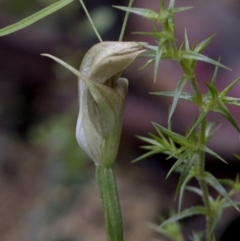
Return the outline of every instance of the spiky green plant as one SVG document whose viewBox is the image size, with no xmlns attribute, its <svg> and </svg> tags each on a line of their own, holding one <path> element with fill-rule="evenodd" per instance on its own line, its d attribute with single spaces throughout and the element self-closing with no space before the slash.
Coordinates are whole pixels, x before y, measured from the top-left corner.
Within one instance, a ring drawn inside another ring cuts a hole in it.
<svg viewBox="0 0 240 241">
<path fill-rule="evenodd" d="M 122 41 L 129 13 L 136 14 L 146 19 L 152 23 L 153 28 L 152 32 L 137 32 L 140 34 L 152 37 L 157 44 L 151 45 L 144 43 L 138 44 L 134 42 L 133 47 L 123 49 L 121 53 L 124 58 L 129 54 L 128 59 L 120 60 L 121 66 L 117 66 L 116 71 L 103 79 L 101 74 L 106 66 L 100 66 L 112 61 L 114 51 L 107 55 L 107 61 L 104 55 L 100 62 L 96 62 L 98 56 L 85 59 L 85 61 L 94 61 L 93 69 L 89 72 L 84 70 L 85 66 L 79 71 L 53 56 L 47 55 L 61 64 L 77 75 L 81 84 L 79 88 L 80 98 L 87 101 L 80 108 L 80 120 L 77 132 L 77 138 L 80 145 L 93 160 L 96 166 L 96 175 L 103 203 L 103 208 L 105 215 L 108 241 L 123 241 L 121 213 L 114 176 L 111 168 L 117 153 L 127 85 L 125 80 L 119 79 L 121 73 L 138 55 L 142 54 L 148 59 L 145 66 L 154 64 L 154 81 L 157 81 L 157 73 L 161 61 L 168 59 L 176 61 L 182 69 L 183 74 L 179 78 L 175 92 L 155 92 L 151 94 L 174 98 L 168 116 L 168 127 L 164 127 L 156 123 L 153 124 L 157 134 L 152 134 L 148 137 L 138 137 L 147 144 L 143 147 L 148 152 L 134 161 L 138 161 L 156 153 L 166 153 L 170 159 L 174 157 L 175 161 L 167 176 L 176 171 L 181 172 L 175 196 L 179 198 L 178 212 L 171 214 L 170 218 L 162 222 L 160 226 L 150 225 L 153 229 L 176 241 L 184 240 L 178 221 L 185 218 L 196 215 L 202 215 L 206 217 L 206 229 L 200 234 L 193 233 L 192 240 L 199 241 L 199 240 L 214 241 L 215 237 L 214 232 L 222 213 L 225 208 L 233 207 L 239 211 L 239 203 L 232 201 L 233 195 L 240 191 L 239 175 L 235 180 L 220 180 L 205 170 L 206 158 L 206 152 L 223 162 L 227 162 L 207 146 L 208 142 L 218 127 L 215 123 L 206 121 L 210 112 L 217 112 L 229 121 L 236 130 L 240 132 L 238 125 L 228 110 L 227 104 L 240 106 L 240 98 L 228 97 L 228 92 L 237 84 L 240 78 L 233 81 L 222 91 L 218 91 L 216 84 L 218 67 L 229 69 L 221 63 L 201 54 L 206 46 L 210 44 L 212 36 L 197 44 L 190 44 L 185 30 L 184 41 L 178 48 L 176 44 L 174 15 L 178 13 L 191 9 L 191 7 L 175 8 L 175 0 L 170 0 L 167 8 L 164 0 L 160 0 L 160 8 L 158 12 L 148 9 L 131 7 L 134 0 L 130 0 L 129 7 L 115 6 L 116 8 L 127 12 L 119 40 Z M 180 99 L 190 102 L 199 109 L 191 127 L 187 129 L 185 135 L 181 135 L 171 130 L 171 119 Z M 17 23 L 0 30 L 0 37 L 9 34 L 26 27 L 73 2 L 73 0 L 61 0 Z M 205 94 L 201 92 L 196 76 L 196 64 L 200 60 L 216 66 L 211 81 L 205 85 L 209 91 Z M 182 210 L 181 206 L 186 188 L 202 198 L 203 204 L 199 206 L 195 206 Z M 100 42 L 102 41 L 82 0 L 79 1 L 87 14 L 97 36 Z M 183 92 L 183 88 L 189 82 L 194 93 Z M 198 187 L 188 186 L 189 180 L 195 179 L 200 183 Z M 209 193 L 209 186 L 213 188 L 219 193 L 215 199 Z M 229 191 L 225 189 L 223 185 L 228 185 Z M 142 45 L 147 50 L 143 54 Z M 115 45 L 123 47 L 121 43 Z M 111 121 L 106 117 L 111 116 Z M 159 31 L 158 25 L 162 26 Z M 107 42 L 103 42 L 102 47 Z"/>
</svg>

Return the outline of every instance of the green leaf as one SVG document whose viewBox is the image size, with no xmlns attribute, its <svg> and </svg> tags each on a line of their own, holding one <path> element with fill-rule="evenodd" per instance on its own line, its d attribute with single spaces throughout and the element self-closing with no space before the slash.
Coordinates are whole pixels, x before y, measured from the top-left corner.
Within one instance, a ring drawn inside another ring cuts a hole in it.
<svg viewBox="0 0 240 241">
<path fill-rule="evenodd" d="M 191 6 L 187 7 L 174 8 L 172 12 L 175 13 L 177 13 L 189 10 L 193 9 L 193 7 Z"/>
<path fill-rule="evenodd" d="M 206 173 L 205 171 L 204 176 L 202 179 L 208 183 L 210 185 L 220 194 L 234 207 L 236 208 L 236 210 L 240 211 L 236 204 L 235 205 L 233 201 L 232 201 L 230 197 L 224 188 L 220 183 L 211 173 L 207 172 Z"/>
<path fill-rule="evenodd" d="M 178 208 L 178 212 L 180 212 L 182 204 L 183 196 L 185 188 L 188 183 L 192 178 L 193 176 L 190 172 L 190 170 L 194 164 L 195 161 L 197 160 L 198 154 L 192 153 L 194 154 L 186 155 L 185 160 L 185 164 L 182 171 L 181 172 L 181 176 L 180 176 L 176 191 L 175 195 L 175 199 L 179 194 Z"/>
<path fill-rule="evenodd" d="M 157 95 L 159 95 L 169 97 L 174 97 L 175 93 L 176 92 L 169 92 L 165 91 L 167 92 L 150 92 L 150 94 Z M 183 99 L 188 101 L 193 102 L 193 95 L 192 95 L 188 93 L 182 92 L 180 95 L 180 99 Z"/>
<path fill-rule="evenodd" d="M 127 12 L 136 14 L 141 16 L 150 20 L 157 20 L 159 18 L 159 14 L 158 13 L 154 11 L 149 9 L 139 8 L 133 8 L 118 6 L 113 6 L 113 7 Z"/>
<path fill-rule="evenodd" d="M 173 9 L 174 8 L 175 0 L 170 0 L 168 7 L 168 9 Z"/>
<path fill-rule="evenodd" d="M 217 77 L 218 70 L 219 66 L 216 66 L 214 70 L 213 76 L 211 81 L 210 85 L 215 86 L 216 81 Z M 219 63 L 220 61 L 220 57 L 218 61 Z"/>
<path fill-rule="evenodd" d="M 182 77 L 178 83 L 177 87 L 175 91 L 172 105 L 170 111 L 168 119 L 169 122 L 171 118 L 176 107 L 180 97 L 181 97 L 182 92 L 183 88 L 186 84 L 188 80 L 188 76 L 182 76 Z"/>
<path fill-rule="evenodd" d="M 181 176 L 180 176 L 178 184 L 176 189 L 175 198 L 178 196 L 181 189 L 182 188 L 184 189 L 183 183 L 186 185 L 189 177 L 190 179 L 191 177 L 191 175 L 189 175 L 189 172 L 194 163 L 194 162 L 197 158 L 197 154 L 193 154 L 192 158 L 187 157 L 187 155 L 184 156 L 185 162 L 183 169 L 181 172 Z M 181 204 L 183 195 L 183 191 L 182 189 L 182 194 L 180 198 L 179 199 L 179 210 L 180 212 Z M 186 183 L 185 181 L 186 179 Z"/>
<path fill-rule="evenodd" d="M 191 134 L 192 134 L 195 129 L 201 122 L 206 116 L 206 113 L 203 111 L 202 111 L 199 116 L 197 120 L 196 120 L 194 124 L 187 135 L 188 138 Z"/>
<path fill-rule="evenodd" d="M 147 44 L 145 45 L 144 46 L 144 47 L 155 52 L 157 51 L 158 46 L 154 45 Z"/>
<path fill-rule="evenodd" d="M 187 31 L 185 28 L 184 38 L 185 42 L 184 40 L 185 44 L 185 49 L 188 51 L 190 51 L 189 41 L 187 35 Z"/>
<path fill-rule="evenodd" d="M 144 137 L 138 136 L 136 137 L 143 141 L 153 145 L 156 146 L 160 145 L 159 144 L 157 141 L 151 138 Z"/>
<path fill-rule="evenodd" d="M 159 132 L 157 133 L 161 136 L 159 137 L 155 135 L 150 133 L 151 134 L 149 134 L 152 139 L 156 141 L 157 141 L 158 145 L 161 146 L 165 147 L 169 146 L 169 144 L 167 140 L 161 132 Z"/>
<path fill-rule="evenodd" d="M 196 53 L 192 51 L 183 51 L 182 54 L 182 58 L 185 59 L 194 59 L 194 60 L 206 62 L 223 68 L 230 70 L 229 68 L 222 64 L 217 61 L 214 60 L 208 57 L 198 53 Z"/>
<path fill-rule="evenodd" d="M 197 206 L 193 207 L 186 209 L 183 211 L 171 217 L 165 221 L 159 226 L 162 227 L 170 223 L 172 223 L 185 218 L 190 217 L 194 215 L 205 215 L 206 213 L 206 208 L 202 206 Z"/>
<path fill-rule="evenodd" d="M 232 204 L 228 203 L 225 203 L 221 206 L 225 209 L 225 208 L 229 208 L 232 207 Z M 234 202 L 235 205 L 240 207 L 240 202 Z"/>
<path fill-rule="evenodd" d="M 160 153 L 160 150 L 154 150 L 150 151 L 143 155 L 137 158 L 130 162 L 132 163 L 137 162 L 146 158 L 153 155 Z"/>
<path fill-rule="evenodd" d="M 173 158 L 178 159 L 180 157 L 185 150 L 186 148 L 184 147 L 180 147 L 182 148 L 176 148 L 173 150 L 172 148 L 169 152 L 169 156 L 166 158 L 169 159 Z M 172 141 L 169 137 L 169 141 L 172 143 L 174 143 L 173 140 Z"/>
<path fill-rule="evenodd" d="M 7 35 L 22 29 L 34 23 L 51 14 L 69 4 L 74 1 L 72 0 L 61 0 L 57 2 L 56 2 L 45 8 L 26 18 L 14 24 L 8 26 L 4 28 L 0 29 L 0 36 L 2 36 Z"/>
<path fill-rule="evenodd" d="M 218 179 L 221 184 L 222 182 L 222 184 L 230 186 L 230 187 L 234 188 L 235 182 L 233 180 L 229 179 Z"/>
<path fill-rule="evenodd" d="M 216 123 L 212 122 L 208 122 L 206 128 L 205 134 L 207 142 L 210 138 L 211 138 L 214 133 L 219 129 L 220 125 L 221 124 L 216 125 Z"/>
<path fill-rule="evenodd" d="M 154 83 L 156 82 L 157 74 L 159 66 L 160 61 L 161 59 L 162 53 L 162 49 L 163 48 L 159 47 L 156 54 L 155 58 L 154 71 Z"/>
<path fill-rule="evenodd" d="M 185 156 L 181 155 L 173 165 L 167 174 L 166 178 L 168 178 L 174 170 L 178 167 L 183 163 L 184 163 L 185 159 Z"/>
<path fill-rule="evenodd" d="M 213 100 L 215 100 L 219 97 L 219 93 L 214 85 L 210 84 L 206 82 L 205 83 L 209 90 L 213 98 Z"/>
<path fill-rule="evenodd" d="M 225 103 L 233 105 L 240 106 L 240 98 L 231 97 L 227 96 L 223 97 L 222 96 L 222 101 Z"/>
<path fill-rule="evenodd" d="M 201 189 L 193 186 L 187 186 L 186 189 L 187 190 L 192 192 L 200 196 L 201 197 L 203 197 L 203 193 Z M 212 198 L 213 197 L 209 195 L 209 199 L 211 203 L 212 202 L 215 200 Z"/>
<path fill-rule="evenodd" d="M 238 83 L 240 79 L 240 77 L 236 79 L 225 88 L 221 93 L 221 95 L 225 96 L 223 95 L 225 95 Z"/>
<path fill-rule="evenodd" d="M 204 146 L 204 151 L 209 154 L 210 154 L 218 159 L 226 164 L 228 164 L 224 159 L 212 150 L 206 146 Z"/>
<path fill-rule="evenodd" d="M 240 131 L 240 127 L 239 129 L 238 125 L 232 116 L 229 112 L 227 108 L 225 107 L 224 103 L 220 102 L 219 101 L 220 105 L 219 107 L 218 105 L 218 107 L 214 109 L 214 111 L 219 113 L 227 119 L 235 128 L 239 133 Z"/>
<path fill-rule="evenodd" d="M 185 146 L 188 144 L 186 138 L 183 136 L 179 134 L 167 129 L 160 125 L 156 123 L 153 123 L 153 125 L 163 133 L 172 139 L 177 143 L 181 145 L 182 147 L 182 145 Z"/>
<path fill-rule="evenodd" d="M 156 130 L 161 140 L 164 141 L 165 144 L 168 144 L 168 142 L 163 133 L 162 133 L 160 129 L 159 129 L 154 126 L 154 127 Z M 151 134 L 150 135 L 151 137 Z M 174 147 L 174 144 L 173 145 Z"/>
<path fill-rule="evenodd" d="M 235 157 L 239 160 L 240 160 L 240 155 L 234 154 Z"/>
<path fill-rule="evenodd" d="M 199 53 L 203 52 L 201 51 L 205 49 L 207 45 L 209 45 L 212 39 L 215 35 L 212 36 L 204 40 L 198 44 L 197 45 L 194 49 L 194 52 Z"/>
<path fill-rule="evenodd" d="M 193 177 L 193 175 L 189 174 L 185 179 L 183 183 L 182 184 L 181 188 L 180 189 L 179 195 L 178 210 L 178 214 L 181 210 L 183 197 L 184 195 L 184 193 L 186 186 L 188 183 Z"/>
<path fill-rule="evenodd" d="M 143 66 L 138 69 L 141 70 L 146 67 L 153 63 L 154 61 L 154 59 L 149 59 Z"/>
</svg>

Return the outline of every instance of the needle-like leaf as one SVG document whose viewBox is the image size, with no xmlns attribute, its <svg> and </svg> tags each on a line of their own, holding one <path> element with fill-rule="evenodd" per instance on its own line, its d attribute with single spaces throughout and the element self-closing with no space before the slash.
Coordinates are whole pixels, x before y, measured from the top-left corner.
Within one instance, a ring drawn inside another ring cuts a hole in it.
<svg viewBox="0 0 240 241">
<path fill-rule="evenodd" d="M 60 0 L 43 9 L 28 17 L 18 22 L 1 29 L 0 30 L 0 36 L 2 36 L 7 35 L 22 29 L 38 21 L 47 16 L 64 7 L 74 1 L 72 0 Z"/>
</svg>

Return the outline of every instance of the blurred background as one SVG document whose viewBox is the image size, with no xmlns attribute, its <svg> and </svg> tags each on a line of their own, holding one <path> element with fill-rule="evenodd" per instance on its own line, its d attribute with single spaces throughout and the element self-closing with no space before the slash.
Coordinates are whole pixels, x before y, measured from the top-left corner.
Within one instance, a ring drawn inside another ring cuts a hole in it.
<svg viewBox="0 0 240 241">
<path fill-rule="evenodd" d="M 50 53 L 79 68 L 82 59 L 87 50 L 98 41 L 78 0 L 66 7 L 29 27 L 10 35 L 0 38 L 0 215 L 0 241 L 80 241 L 105 240 L 103 215 L 94 177 L 95 173 L 93 162 L 88 159 L 78 146 L 75 139 L 75 127 L 78 111 L 77 79 L 73 75 L 51 60 L 41 56 L 40 53 Z M 181 73 L 180 67 L 170 61 L 161 61 L 157 83 L 153 83 L 153 66 L 137 71 L 145 60 L 139 59 L 126 70 L 124 74 L 130 81 L 129 92 L 124 119 L 122 139 L 115 168 L 123 214 L 125 236 L 126 240 L 141 241 L 159 237 L 147 227 L 147 223 L 152 222 L 158 223 L 160 215 L 169 215 L 169 209 L 177 206 L 177 202 L 173 202 L 178 175 L 174 174 L 169 179 L 165 180 L 166 173 L 174 162 L 164 160 L 166 156 L 158 155 L 134 164 L 129 163 L 144 152 L 138 147 L 142 144 L 135 135 L 147 136 L 147 132 L 154 132 L 151 122 L 157 122 L 163 125 L 167 125 L 167 115 L 171 100 L 167 98 L 152 96 L 147 93 L 153 91 L 174 90 Z M 230 82 L 240 76 L 240 3 L 236 0 L 221 0 L 203 1 L 176 0 L 176 6 L 195 6 L 192 10 L 176 15 L 176 37 L 181 45 L 186 28 L 191 43 L 200 41 L 212 35 L 216 34 L 212 42 L 203 53 L 214 59 L 221 57 L 221 62 L 233 70 L 219 70 L 218 86 L 221 90 Z M 234 128 L 218 115 L 212 115 L 209 119 L 222 121 L 222 126 L 208 144 L 232 165 L 224 165 L 209 157 L 207 169 L 220 177 L 234 178 L 240 169 L 239 161 L 234 158 L 232 153 L 240 154 L 239 147 L 239 137 Z M 124 13 L 114 9 L 110 5 L 128 5 L 128 0 L 103 0 L 99 1 L 85 0 L 86 5 L 103 39 L 117 41 L 120 31 Z M 55 0 L 0 0 L 0 28 L 11 24 L 55 2 Z M 187 103 L 180 102 L 172 121 L 173 129 L 183 134 L 193 120 L 194 107 Z M 154 44 L 152 39 L 132 34 L 132 32 L 151 30 L 151 23 L 137 16 L 130 16 L 127 32 L 125 36 L 125 41 L 145 41 Z M 239 214 L 232 210 L 226 212 L 217 232 L 217 239 L 223 241 L 228 239 L 223 234 L 227 227 L 238 241 Z M 204 81 L 210 81 L 214 67 L 200 62 L 197 67 L 197 74 L 202 89 L 205 90 Z M 184 221 L 184 232 L 188 233 L 192 227 L 197 231 L 204 227 L 203 219 L 199 218 Z M 159 11 L 159 0 L 136 0 L 135 6 L 148 8 Z M 183 206 L 199 204 L 199 199 L 188 193 Z M 230 107 L 232 115 L 240 122 L 240 113 L 238 108 Z M 235 97 L 239 96 L 239 83 L 230 94 Z"/>
</svg>

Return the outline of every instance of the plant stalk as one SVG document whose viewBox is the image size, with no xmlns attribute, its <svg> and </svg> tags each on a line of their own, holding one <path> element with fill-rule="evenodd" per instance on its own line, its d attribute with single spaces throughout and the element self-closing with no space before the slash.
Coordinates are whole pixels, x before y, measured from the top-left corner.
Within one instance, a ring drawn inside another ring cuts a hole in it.
<svg viewBox="0 0 240 241">
<path fill-rule="evenodd" d="M 199 106 L 201 106 L 202 102 L 202 95 L 199 89 L 196 79 L 195 75 L 193 71 L 184 60 L 182 60 L 178 63 L 180 63 L 181 67 L 186 75 L 189 76 L 190 81 L 193 89 L 195 93 L 197 101 Z M 205 133 L 204 134 L 205 136 Z"/>
<path fill-rule="evenodd" d="M 103 41 L 95 26 L 91 17 L 83 1 L 84 0 L 79 0 L 85 12 L 92 27 L 94 31 L 100 42 L 104 42 Z"/>
<path fill-rule="evenodd" d="M 118 195 L 115 178 L 114 175 L 112 168 L 108 167 L 104 167 L 98 166 L 96 169 L 96 178 L 102 201 L 103 210 L 104 212 L 106 229 L 107 239 L 109 241 L 123 241 L 123 237 L 122 218 L 120 205 Z"/>
<path fill-rule="evenodd" d="M 209 195 L 208 188 L 206 183 L 203 179 L 205 171 L 205 152 L 200 147 L 199 154 L 199 165 L 198 172 L 199 180 L 199 184 L 203 194 L 203 201 L 206 208 L 207 212 L 209 215 L 206 216 L 206 241 L 213 241 L 214 237 L 212 233 L 212 226 L 214 222 L 213 218 L 211 214 L 211 205 L 209 199 Z M 202 102 L 202 95 L 198 87 L 198 85 L 195 77 L 192 72 L 184 61 L 180 61 L 180 64 L 185 74 L 187 74 L 190 78 L 191 84 L 196 96 L 196 98 L 198 101 L 198 105 L 201 106 Z M 205 146 L 206 142 L 206 138 L 205 134 L 206 130 L 206 117 L 201 121 L 200 128 L 200 133 L 199 143 L 201 147 Z"/>
<path fill-rule="evenodd" d="M 209 199 L 209 195 L 208 188 L 206 182 L 201 178 L 204 176 L 205 168 L 205 153 L 202 149 L 199 154 L 199 172 L 198 174 L 200 178 L 199 179 L 199 184 L 203 194 L 203 201 L 205 205 L 207 212 L 209 215 L 206 216 L 206 241 L 213 241 L 214 239 L 214 237 L 212 233 L 212 226 L 214 221 L 211 214 L 211 205 Z M 204 146 L 206 142 L 205 132 L 206 130 L 206 116 L 202 121 L 200 127 L 200 137 L 199 141 L 201 146 Z"/>
<path fill-rule="evenodd" d="M 129 16 L 129 12 L 126 12 L 125 15 L 121 31 L 119 38 L 120 43 L 123 39 L 125 31 Z M 132 7 L 134 0 L 130 0 L 128 7 L 130 7 L 128 8 Z"/>
</svg>

